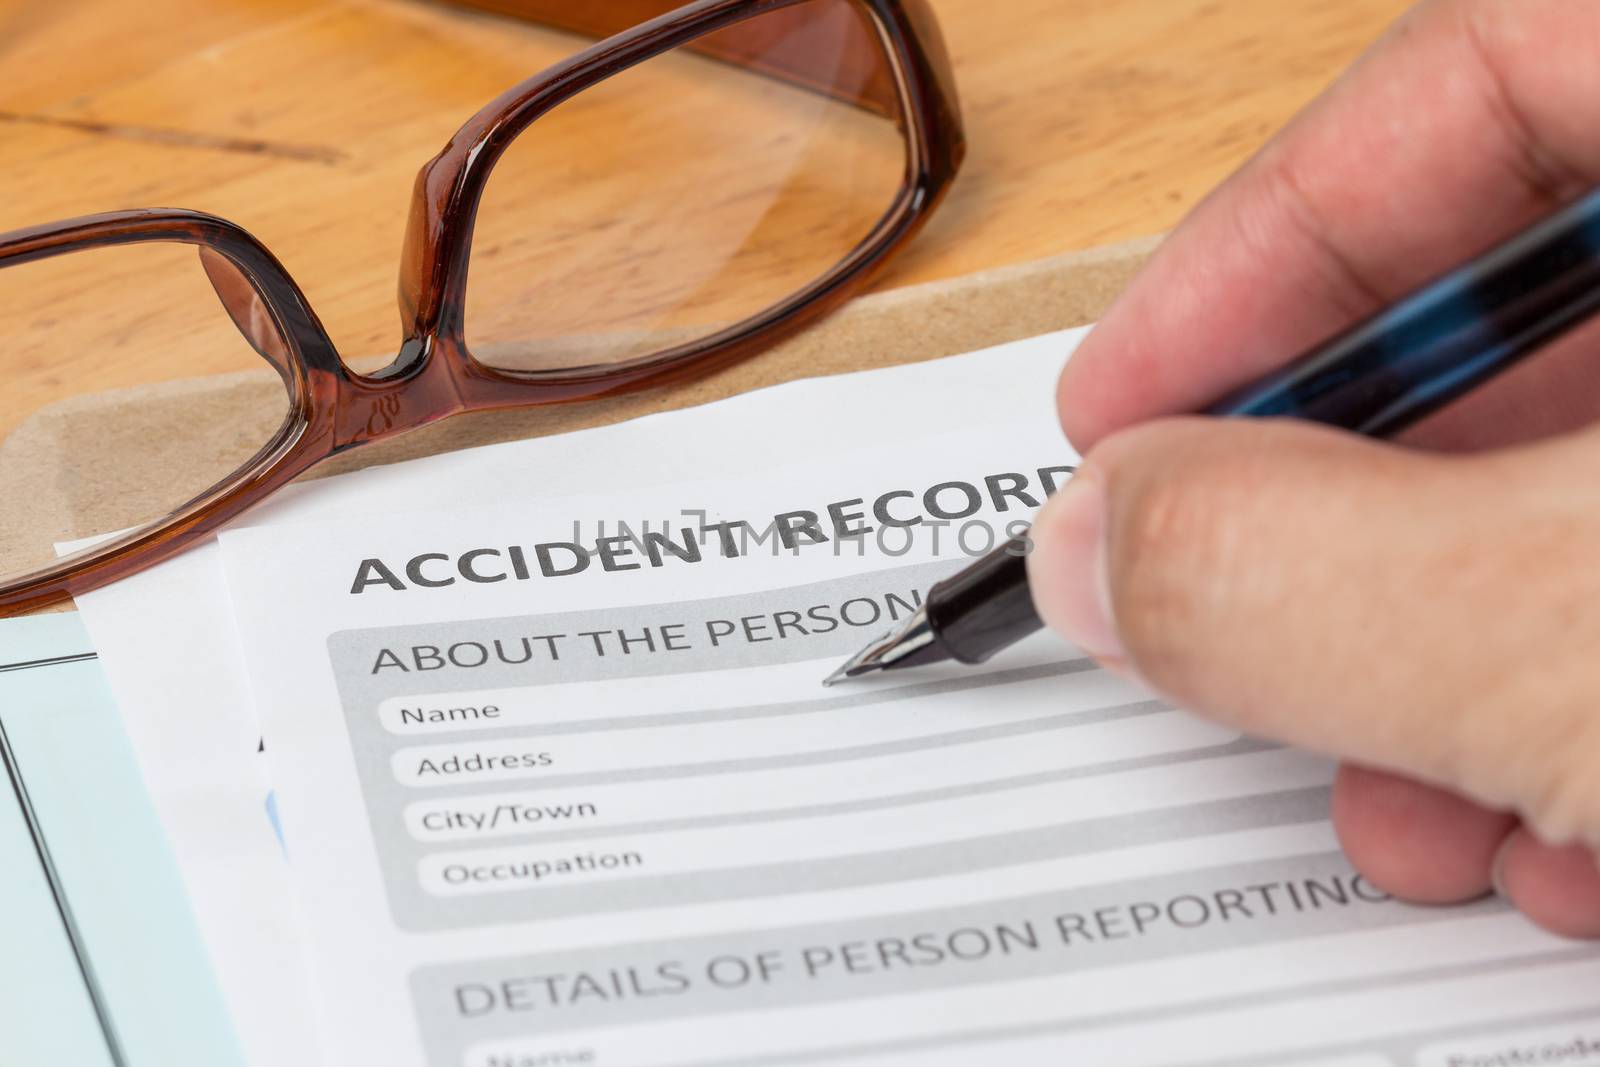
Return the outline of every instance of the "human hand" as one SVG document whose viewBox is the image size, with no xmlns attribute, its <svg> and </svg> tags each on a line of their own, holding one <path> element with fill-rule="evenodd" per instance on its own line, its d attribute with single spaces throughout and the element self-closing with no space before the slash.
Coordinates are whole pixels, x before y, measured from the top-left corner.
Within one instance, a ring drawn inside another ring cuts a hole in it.
<svg viewBox="0 0 1600 1067">
<path fill-rule="evenodd" d="M 1585 328 L 1387 446 L 1305 424 L 1163 418 L 1202 407 L 1600 183 L 1600 6 L 1560 0 L 1430 0 L 1411 11 L 1359 64 L 1191 215 L 1073 357 L 1060 382 L 1060 418 L 1086 465 L 1035 522 L 1030 570 L 1040 614 L 1075 643 L 1182 705 L 1236 727 L 1341 757 L 1332 814 L 1346 852 L 1374 883 L 1408 899 L 1443 903 L 1477 897 L 1495 885 L 1538 924 L 1571 936 L 1600 937 L 1600 449 L 1600 389 L 1600 327 Z"/>
</svg>

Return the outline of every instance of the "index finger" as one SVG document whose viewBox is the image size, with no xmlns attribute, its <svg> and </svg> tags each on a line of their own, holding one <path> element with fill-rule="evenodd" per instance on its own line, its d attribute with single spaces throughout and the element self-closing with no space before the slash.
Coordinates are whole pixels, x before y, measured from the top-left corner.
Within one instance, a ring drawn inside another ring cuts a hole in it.
<svg viewBox="0 0 1600 1067">
<path fill-rule="evenodd" d="M 1197 410 L 1226 392 L 1264 373 L 1576 196 L 1600 177 L 1600 139 L 1592 134 L 1600 113 L 1600 6 L 1557 0 L 1429 0 L 1403 17 L 1361 61 L 1210 197 L 1177 229 L 1073 357 L 1062 377 L 1058 398 L 1063 426 L 1080 452 L 1121 428 L 1151 417 Z"/>
</svg>

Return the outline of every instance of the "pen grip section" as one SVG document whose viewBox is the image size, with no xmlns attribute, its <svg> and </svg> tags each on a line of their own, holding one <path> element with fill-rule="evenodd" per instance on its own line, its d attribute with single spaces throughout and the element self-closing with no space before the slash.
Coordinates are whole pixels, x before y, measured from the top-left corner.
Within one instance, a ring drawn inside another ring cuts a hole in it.
<svg viewBox="0 0 1600 1067">
<path fill-rule="evenodd" d="M 966 664 L 981 664 L 1000 650 L 1038 630 L 1042 625 L 1027 585 L 1026 556 L 1032 546 L 1026 535 L 1015 536 L 956 575 L 933 586 L 927 598 L 927 615 L 930 627 L 951 657 Z"/>
</svg>

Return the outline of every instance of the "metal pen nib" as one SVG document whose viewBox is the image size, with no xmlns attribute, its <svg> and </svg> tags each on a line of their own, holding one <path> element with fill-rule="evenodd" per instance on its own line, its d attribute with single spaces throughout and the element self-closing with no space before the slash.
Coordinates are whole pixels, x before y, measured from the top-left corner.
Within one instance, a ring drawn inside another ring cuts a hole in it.
<svg viewBox="0 0 1600 1067">
<path fill-rule="evenodd" d="M 882 636 L 849 660 L 823 681 L 823 686 L 831 686 L 840 682 L 866 674 L 888 669 L 932 645 L 936 636 L 928 621 L 925 609 L 919 608 L 896 629 Z"/>
</svg>

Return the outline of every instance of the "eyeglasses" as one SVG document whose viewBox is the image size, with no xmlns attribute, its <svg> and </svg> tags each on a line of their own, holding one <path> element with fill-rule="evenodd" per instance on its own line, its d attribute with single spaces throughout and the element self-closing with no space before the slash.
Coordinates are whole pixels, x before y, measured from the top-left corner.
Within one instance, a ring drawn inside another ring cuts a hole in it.
<svg viewBox="0 0 1600 1067">
<path fill-rule="evenodd" d="M 299 288 L 270 252 L 237 224 L 200 212 L 161 209 L 112 212 L 0 234 L 0 373 L 8 380 L 69 379 L 87 356 L 98 393 L 44 405 L 23 388 L 0 405 L 0 499 L 48 511 L 64 492 L 114 502 L 95 517 L 116 538 L 53 562 L 49 542 L 73 533 L 64 520 L 43 532 L 18 533 L 0 516 L 0 616 L 26 610 L 101 586 L 181 552 L 323 460 L 458 413 L 586 400 L 670 383 L 757 353 L 839 305 L 923 225 L 954 177 L 965 151 L 955 89 L 934 16 L 924 0 L 703 0 L 674 8 L 668 0 L 466 0 L 473 5 L 605 40 L 507 91 L 478 112 L 418 174 L 400 265 L 399 299 L 404 341 L 388 365 L 364 372 L 344 362 Z M 224 439 L 194 432 L 182 415 L 182 384 L 156 381 L 141 353 L 190 352 L 235 416 Z M 55 460 L 83 432 L 112 437 L 111 460 L 64 476 Z"/>
</svg>

